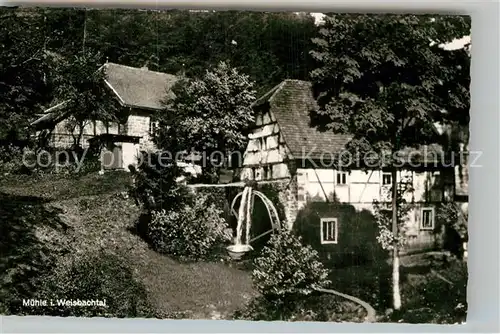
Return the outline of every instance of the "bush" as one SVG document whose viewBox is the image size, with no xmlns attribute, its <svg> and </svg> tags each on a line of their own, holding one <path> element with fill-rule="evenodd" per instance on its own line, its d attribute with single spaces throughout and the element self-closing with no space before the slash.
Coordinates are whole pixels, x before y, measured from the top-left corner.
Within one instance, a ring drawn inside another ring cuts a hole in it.
<svg viewBox="0 0 500 334">
<path fill-rule="evenodd" d="M 460 260 L 456 259 L 435 270 L 452 283 L 445 282 L 434 274 L 416 277 L 402 288 L 403 307 L 400 312 L 396 312 L 389 321 L 397 321 L 401 320 L 408 323 L 425 323 L 448 324 L 461 323 L 466 320 L 467 306 L 467 285 L 468 277 L 467 264 Z"/>
<path fill-rule="evenodd" d="M 196 260 L 206 258 L 213 253 L 214 248 L 219 244 L 227 242 L 231 240 L 231 234 L 228 230 L 224 219 L 221 215 L 223 214 L 222 210 L 218 209 L 214 203 L 209 203 L 207 194 L 199 194 L 195 203 L 191 205 L 187 205 L 177 210 L 162 210 L 153 212 L 151 221 L 148 228 L 148 236 L 152 243 L 155 250 L 182 259 Z"/>
<path fill-rule="evenodd" d="M 21 148 L 11 145 L 6 146 L 0 146 L 0 172 L 3 176 L 3 174 L 9 174 L 16 173 L 20 172 L 23 168 L 23 151 Z"/>
<path fill-rule="evenodd" d="M 344 321 L 355 322 L 362 322 L 366 316 L 366 310 L 358 304 L 342 298 L 329 294 L 314 292 L 314 293 L 294 302 L 289 308 L 289 312 L 283 313 L 281 309 L 275 307 L 274 303 L 262 297 L 255 298 L 247 305 L 245 309 L 235 312 L 233 318 L 237 320 L 266 321 L 274 321 L 278 320 L 287 321 L 295 321 L 340 322 Z"/>
<path fill-rule="evenodd" d="M 11 145 L 6 147 L 0 147 L 0 174 L 28 174 L 32 175 L 59 174 L 78 174 L 83 175 L 99 171 L 101 164 L 98 155 L 91 152 L 85 153 L 81 151 L 74 151 L 62 150 L 58 152 L 52 148 L 51 149 L 37 152 L 31 149 L 27 148 L 22 149 Z"/>
<path fill-rule="evenodd" d="M 467 227 L 468 218 L 466 214 L 462 213 L 460 209 L 456 203 L 450 203 L 452 202 L 444 204 L 439 207 L 436 213 L 436 219 L 438 223 L 444 225 L 445 229 L 445 233 L 443 237 L 443 248 L 449 251 L 460 258 L 462 258 L 464 253 L 463 242 L 468 242 L 468 225 Z"/>
<path fill-rule="evenodd" d="M 331 282 L 327 279 L 328 273 L 319 260 L 318 253 L 309 246 L 304 246 L 301 242 L 301 238 L 294 235 L 288 231 L 282 231 L 270 237 L 269 246 L 263 248 L 261 256 L 255 259 L 255 268 L 252 273 L 252 277 L 254 285 L 264 298 L 283 314 L 285 315 L 294 309 L 294 304 L 299 300 L 312 293 L 318 287 L 323 287 Z"/>
<path fill-rule="evenodd" d="M 49 307 L 35 307 L 27 310 L 29 314 L 60 316 L 105 317 L 154 317 L 155 313 L 147 301 L 147 294 L 143 285 L 134 279 L 131 269 L 116 255 L 87 255 L 80 259 L 72 261 L 67 269 L 56 271 L 47 279 L 37 294 L 38 299 L 51 300 L 56 305 L 58 300 L 78 300 L 82 301 L 97 300 L 106 302 L 106 307 L 96 306 L 79 307 L 75 306 L 71 307 L 54 305 Z"/>
<path fill-rule="evenodd" d="M 184 175 L 183 170 L 174 163 L 167 164 L 164 159 L 160 159 L 159 155 L 154 153 L 143 153 L 143 161 L 138 170 L 131 168 L 131 171 L 134 178 L 134 184 L 130 192 L 132 197 L 149 212 L 166 209 L 167 211 L 176 209 L 192 202 L 193 197 L 188 188 L 184 185 L 177 182 L 178 178 Z"/>
</svg>

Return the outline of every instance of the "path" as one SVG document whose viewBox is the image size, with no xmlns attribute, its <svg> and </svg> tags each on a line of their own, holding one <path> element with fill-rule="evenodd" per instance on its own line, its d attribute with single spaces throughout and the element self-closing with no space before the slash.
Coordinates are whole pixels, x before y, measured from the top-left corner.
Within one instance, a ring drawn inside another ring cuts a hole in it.
<svg viewBox="0 0 500 334">
<path fill-rule="evenodd" d="M 360 305 L 366 310 L 367 314 L 365 318 L 365 322 L 375 322 L 376 320 L 376 313 L 373 307 L 367 303 L 356 297 L 351 296 L 334 290 L 329 289 L 317 288 L 316 290 L 320 292 L 332 294 L 342 297 Z"/>
</svg>

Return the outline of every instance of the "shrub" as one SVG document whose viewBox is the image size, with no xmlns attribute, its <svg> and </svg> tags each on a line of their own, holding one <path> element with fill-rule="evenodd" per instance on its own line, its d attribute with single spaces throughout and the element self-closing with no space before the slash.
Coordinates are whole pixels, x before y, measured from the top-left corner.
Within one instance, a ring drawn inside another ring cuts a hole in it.
<svg viewBox="0 0 500 334">
<path fill-rule="evenodd" d="M 192 195 L 186 186 L 177 182 L 178 178 L 184 175 L 183 171 L 174 162 L 168 163 L 156 153 L 143 153 L 143 163 L 141 163 L 138 170 L 131 168 L 131 171 L 134 178 L 134 184 L 130 192 L 132 197 L 136 199 L 137 203 L 143 206 L 147 211 L 151 211 L 176 209 L 192 202 Z"/>
<path fill-rule="evenodd" d="M 209 256 L 217 245 L 231 240 L 231 234 L 228 230 L 225 221 L 221 216 L 223 212 L 213 203 L 209 203 L 207 194 L 199 194 L 195 203 L 191 205 L 187 205 L 177 210 L 166 210 L 154 211 L 152 215 L 152 220 L 149 225 L 148 230 L 149 237 L 155 250 L 178 258 L 195 260 L 205 258 Z"/>
<path fill-rule="evenodd" d="M 106 254 L 102 255 L 87 255 L 71 262 L 67 269 L 56 271 L 47 279 L 37 294 L 38 299 L 51 300 L 56 305 L 48 307 L 36 307 L 28 309 L 28 314 L 59 316 L 110 317 L 154 317 L 155 313 L 147 301 L 147 293 L 143 285 L 134 278 L 131 269 L 116 255 Z M 97 306 L 75 307 L 58 306 L 56 301 L 65 299 L 85 301 L 92 300 L 106 301 L 106 307 Z"/>
<path fill-rule="evenodd" d="M 317 287 L 323 287 L 331 282 L 327 279 L 328 273 L 319 260 L 318 253 L 309 246 L 304 246 L 301 242 L 301 238 L 294 235 L 286 230 L 272 236 L 269 242 L 269 246 L 264 247 L 261 256 L 255 259 L 255 268 L 252 273 L 252 277 L 254 285 L 267 301 L 271 302 L 275 308 L 280 309 L 284 315 L 293 309 L 294 303 L 304 297 L 311 294 Z"/>
<path fill-rule="evenodd" d="M 329 294 L 316 292 L 294 302 L 290 307 L 290 312 L 284 313 L 271 302 L 262 297 L 255 298 L 245 308 L 234 313 L 233 318 L 237 320 L 270 321 L 282 320 L 289 321 L 313 321 L 322 322 L 329 321 L 339 322 L 343 321 L 356 322 L 362 322 L 366 316 L 366 312 L 363 307 L 351 301 Z"/>
<path fill-rule="evenodd" d="M 23 151 L 21 148 L 11 145 L 6 146 L 0 146 L 0 173 L 3 174 L 19 173 L 23 168 Z"/>
<path fill-rule="evenodd" d="M 467 306 L 467 286 L 468 276 L 467 265 L 462 261 L 456 259 L 446 264 L 442 267 L 435 270 L 452 283 L 446 282 L 440 278 L 433 274 L 422 277 L 416 277 L 410 282 L 404 286 L 402 291 L 403 303 L 403 308 L 399 314 L 396 312 L 390 320 L 395 321 L 403 320 L 408 323 L 431 323 L 446 324 L 461 323 L 466 320 Z"/>
<path fill-rule="evenodd" d="M 65 150 L 56 151 L 54 148 L 38 152 L 28 148 L 23 149 L 11 145 L 6 147 L 0 147 L 0 172 L 3 174 L 33 174 L 37 175 L 52 174 L 80 174 L 82 175 L 100 171 L 100 164 L 99 155 L 89 152 Z"/>
<path fill-rule="evenodd" d="M 466 242 L 468 239 L 468 215 L 462 212 L 456 203 L 449 202 L 451 203 L 445 203 L 439 207 L 436 213 L 436 220 L 441 224 L 445 226 L 446 231 L 444 243 L 445 248 L 455 253 L 462 253 L 463 251 L 462 246 L 462 242 Z M 463 254 L 456 254 L 461 255 Z"/>
</svg>

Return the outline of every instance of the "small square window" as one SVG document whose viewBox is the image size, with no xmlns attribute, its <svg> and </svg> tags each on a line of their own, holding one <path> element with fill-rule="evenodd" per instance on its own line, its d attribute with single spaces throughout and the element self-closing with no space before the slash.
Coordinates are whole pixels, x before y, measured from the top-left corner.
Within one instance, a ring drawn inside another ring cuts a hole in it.
<svg viewBox="0 0 500 334">
<path fill-rule="evenodd" d="M 392 183 L 392 174 L 390 173 L 383 173 L 382 176 L 382 185 L 391 185 Z"/>
<path fill-rule="evenodd" d="M 435 225 L 435 213 L 434 208 L 430 207 L 426 207 L 428 208 L 422 208 L 421 211 L 421 229 L 424 230 L 433 230 Z"/>
<path fill-rule="evenodd" d="M 343 172 L 337 171 L 336 176 L 336 181 L 337 185 L 346 185 L 347 183 L 347 172 Z"/>
<path fill-rule="evenodd" d="M 337 218 L 321 218 L 320 224 L 321 244 L 337 244 L 338 230 L 338 223 Z"/>
</svg>

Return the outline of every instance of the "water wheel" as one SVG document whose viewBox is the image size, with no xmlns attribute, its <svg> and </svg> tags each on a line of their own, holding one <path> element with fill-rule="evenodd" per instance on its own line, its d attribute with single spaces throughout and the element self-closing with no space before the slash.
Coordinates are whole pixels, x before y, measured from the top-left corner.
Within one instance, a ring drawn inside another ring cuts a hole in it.
<svg viewBox="0 0 500 334">
<path fill-rule="evenodd" d="M 252 193 L 251 203 L 252 219 L 252 224 L 250 228 L 250 239 L 249 243 L 251 244 L 267 236 L 277 230 L 280 230 L 281 224 L 276 208 L 269 198 L 262 193 L 263 192 L 253 190 Z M 231 212 L 237 219 L 238 215 L 237 207 L 242 204 L 241 203 L 243 192 L 239 192 L 234 198 L 231 205 Z M 265 216 L 261 215 L 264 211 Z"/>
</svg>

